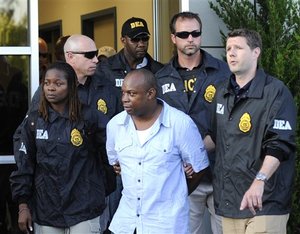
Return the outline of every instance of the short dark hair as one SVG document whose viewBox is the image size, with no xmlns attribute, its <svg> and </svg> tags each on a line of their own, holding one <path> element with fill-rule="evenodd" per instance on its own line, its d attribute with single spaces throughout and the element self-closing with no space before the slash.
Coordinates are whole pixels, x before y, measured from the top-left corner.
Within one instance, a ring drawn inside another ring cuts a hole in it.
<svg viewBox="0 0 300 234">
<path fill-rule="evenodd" d="M 67 40 L 70 36 L 71 35 L 65 35 L 67 36 L 63 36 L 59 37 L 57 41 L 56 40 L 55 49 L 55 56 L 57 60 L 61 61 L 65 61 L 64 50 L 64 45 Z"/>
<path fill-rule="evenodd" d="M 232 31 L 228 33 L 227 39 L 228 41 L 228 38 L 237 37 L 243 37 L 246 39 L 247 43 L 252 50 L 258 47 L 259 48 L 262 50 L 262 41 L 261 37 L 259 33 L 253 30 L 251 30 L 244 28 L 240 28 L 242 29 L 235 29 Z"/>
<path fill-rule="evenodd" d="M 129 72 L 127 75 L 134 74 L 141 75 L 143 80 L 144 80 L 144 86 L 145 90 L 149 90 L 150 88 L 154 88 L 157 92 L 157 86 L 156 79 L 153 73 L 147 69 L 143 68 L 139 68 L 141 69 L 136 69 Z"/>
<path fill-rule="evenodd" d="M 178 18 L 196 19 L 198 21 L 200 28 L 200 33 L 202 30 L 202 23 L 200 18 L 198 14 L 197 13 L 189 12 L 181 12 L 176 14 L 172 17 L 172 18 L 170 22 L 169 28 L 170 26 L 170 32 L 173 34 L 177 33 L 176 32 L 175 25 L 177 21 Z"/>
</svg>

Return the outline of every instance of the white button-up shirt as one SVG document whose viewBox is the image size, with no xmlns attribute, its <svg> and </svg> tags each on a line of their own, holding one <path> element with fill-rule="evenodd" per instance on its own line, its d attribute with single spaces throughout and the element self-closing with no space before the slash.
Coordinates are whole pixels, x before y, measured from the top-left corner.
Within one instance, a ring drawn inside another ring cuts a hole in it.
<svg viewBox="0 0 300 234">
<path fill-rule="evenodd" d="M 146 139 L 145 143 L 141 145 L 132 119 L 125 110 L 116 116 L 107 124 L 107 151 L 110 164 L 120 162 L 123 186 L 122 197 L 117 210 L 110 225 L 110 230 L 116 234 L 123 233 L 133 234 L 135 228 L 138 234 L 142 233 L 165 234 L 182 234 L 189 233 L 189 209 L 186 178 L 183 167 L 183 163 L 190 163 L 196 173 L 204 169 L 209 165 L 207 156 L 202 139 L 195 124 L 189 116 L 160 100 L 157 100 L 163 104 L 163 108 L 157 121 L 152 127 L 148 137 Z"/>
</svg>

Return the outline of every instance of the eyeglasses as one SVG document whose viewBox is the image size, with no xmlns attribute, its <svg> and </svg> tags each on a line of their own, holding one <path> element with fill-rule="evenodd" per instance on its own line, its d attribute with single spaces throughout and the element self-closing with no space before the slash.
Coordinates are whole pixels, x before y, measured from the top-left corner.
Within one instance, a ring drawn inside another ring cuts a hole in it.
<svg viewBox="0 0 300 234">
<path fill-rule="evenodd" d="M 98 50 L 94 51 L 81 52 L 71 51 L 67 51 L 74 54 L 83 54 L 85 58 L 92 59 L 96 56 L 97 58 L 98 54 Z"/>
<path fill-rule="evenodd" d="M 144 42 L 148 42 L 150 37 L 148 36 L 143 36 L 145 37 L 140 37 L 130 38 L 131 42 L 136 43 L 140 42 L 140 41 Z"/>
<path fill-rule="evenodd" d="M 39 57 L 46 58 L 48 55 L 48 53 L 39 53 Z"/>
<path fill-rule="evenodd" d="M 182 39 L 185 39 L 189 37 L 189 35 L 192 35 L 193 38 L 197 38 L 197 37 L 201 36 L 201 31 L 194 31 L 190 32 L 186 31 L 182 31 L 180 32 L 176 32 L 175 35 L 176 36 Z"/>
</svg>

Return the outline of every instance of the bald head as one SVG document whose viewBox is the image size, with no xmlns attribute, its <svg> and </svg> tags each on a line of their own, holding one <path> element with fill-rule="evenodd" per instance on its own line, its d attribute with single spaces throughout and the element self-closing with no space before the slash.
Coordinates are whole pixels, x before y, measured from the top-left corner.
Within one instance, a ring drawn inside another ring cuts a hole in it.
<svg viewBox="0 0 300 234">
<path fill-rule="evenodd" d="M 70 64 L 76 72 L 79 83 L 84 84 L 87 78 L 88 77 L 94 75 L 98 63 L 97 54 L 98 50 L 96 46 L 94 41 L 90 38 L 84 35 L 75 34 L 70 36 L 66 41 L 64 47 L 64 53 L 66 62 Z"/>
<path fill-rule="evenodd" d="M 45 40 L 39 37 L 38 39 L 39 47 L 39 65 L 40 79 L 42 78 L 48 65 L 48 48 L 47 44 Z"/>
<path fill-rule="evenodd" d="M 97 48 L 94 41 L 90 38 L 84 35 L 76 34 L 71 36 L 70 36 L 65 43 L 64 47 L 64 51 L 65 53 L 69 51 L 84 51 L 82 52 L 91 51 L 96 51 L 97 49 Z"/>
<path fill-rule="evenodd" d="M 38 41 L 39 45 L 39 52 L 43 54 L 49 53 L 48 52 L 48 48 L 47 44 L 44 39 L 43 39 L 39 37 Z"/>
<path fill-rule="evenodd" d="M 141 86 L 144 90 L 148 90 L 151 88 L 155 88 L 153 89 L 157 90 L 157 86 L 156 79 L 153 73 L 146 69 L 142 68 L 140 69 L 136 69 L 129 72 L 125 78 L 125 80 L 128 79 L 136 79 L 136 81 L 135 82 L 141 85 Z"/>
</svg>

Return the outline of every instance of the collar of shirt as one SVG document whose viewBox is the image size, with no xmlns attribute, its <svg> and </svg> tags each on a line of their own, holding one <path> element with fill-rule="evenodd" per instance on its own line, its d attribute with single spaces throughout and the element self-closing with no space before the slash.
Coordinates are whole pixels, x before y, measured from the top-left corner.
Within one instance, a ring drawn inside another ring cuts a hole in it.
<svg viewBox="0 0 300 234">
<path fill-rule="evenodd" d="M 147 66 L 148 62 L 148 59 L 145 57 L 144 56 L 142 63 L 138 64 L 137 63 L 136 69 L 139 69 Z"/>
<path fill-rule="evenodd" d="M 180 70 L 191 71 L 187 68 L 183 67 L 181 67 L 178 61 L 178 56 L 176 56 L 174 60 L 172 61 L 174 61 L 173 66 L 174 66 L 176 70 Z M 204 64 L 202 59 L 201 62 L 197 65 L 199 66 L 194 67 L 192 70 L 197 69 L 199 69 L 205 66 L 202 65 Z"/>
<path fill-rule="evenodd" d="M 248 92 L 249 89 L 251 85 L 252 81 L 252 80 L 247 83 L 244 87 L 240 88 L 241 87 L 237 84 L 236 79 L 234 75 L 233 74 L 230 78 L 230 87 L 232 91 L 233 91 L 236 96 L 240 96 Z"/>
<path fill-rule="evenodd" d="M 162 100 L 163 99 L 157 98 L 157 102 L 163 106 L 162 110 L 159 116 L 159 124 L 161 124 L 165 126 L 166 127 L 170 127 L 171 125 L 170 121 L 168 117 L 168 112 L 166 108 L 165 107 L 166 103 Z M 129 125 L 131 117 L 126 111 L 122 111 L 124 112 L 120 113 L 119 118 L 116 120 L 118 125 Z"/>
<path fill-rule="evenodd" d="M 259 68 L 258 68 L 256 72 L 256 74 L 254 78 L 252 79 L 250 87 L 248 89 L 247 97 L 250 98 L 262 98 L 263 96 L 264 89 L 266 84 L 270 78 L 267 78 L 270 76 L 266 74 L 263 69 Z M 227 95 L 233 92 L 233 88 L 231 86 L 231 79 L 228 79 L 228 81 L 226 81 L 226 87 L 224 91 L 224 95 Z"/>
<path fill-rule="evenodd" d="M 113 67 L 116 69 L 122 69 L 126 71 L 125 73 L 127 73 L 131 71 L 132 70 L 126 60 L 124 53 L 124 49 L 122 49 L 117 55 L 119 54 L 119 60 L 120 58 L 119 64 L 115 62 Z M 143 61 L 139 64 L 136 65 L 136 69 L 137 69 L 149 66 L 148 65 L 148 55 L 147 52 L 143 59 Z"/>
<path fill-rule="evenodd" d="M 69 112 L 67 107 L 66 109 L 62 115 L 57 112 L 50 107 L 48 107 L 48 119 L 50 123 L 53 122 L 58 118 L 62 118 L 69 119 Z"/>
<path fill-rule="evenodd" d="M 89 86 L 91 82 L 91 78 L 92 80 L 91 76 L 88 76 L 84 84 L 82 84 L 78 82 L 77 83 L 77 87 L 80 86 L 85 87 L 89 87 Z"/>
</svg>

